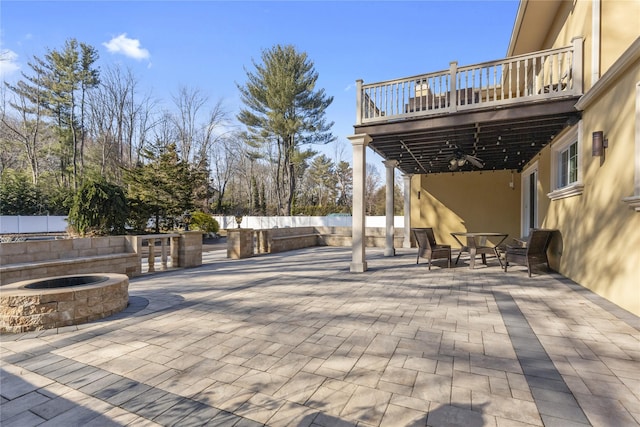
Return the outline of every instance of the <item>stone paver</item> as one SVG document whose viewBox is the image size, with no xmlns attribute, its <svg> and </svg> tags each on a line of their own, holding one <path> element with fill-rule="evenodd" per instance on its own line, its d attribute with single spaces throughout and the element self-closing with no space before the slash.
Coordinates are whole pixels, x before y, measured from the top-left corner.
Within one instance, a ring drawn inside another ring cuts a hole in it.
<svg viewBox="0 0 640 427">
<path fill-rule="evenodd" d="M 415 264 L 415 250 L 399 249 L 395 257 L 383 257 L 381 249 L 367 249 L 369 271 L 359 275 L 348 272 L 350 249 L 321 247 L 241 260 L 226 260 L 224 250 L 205 253 L 205 264 L 200 268 L 172 271 L 130 280 L 130 306 L 123 312 L 97 322 L 54 330 L 0 336 L 0 422 L 3 426 L 68 425 L 105 426 L 330 426 L 639 426 L 640 417 L 640 319 L 556 274 L 538 274 L 529 280 L 524 269 L 516 268 L 506 274 L 493 262 L 470 269 L 463 263 L 452 269 Z"/>
</svg>

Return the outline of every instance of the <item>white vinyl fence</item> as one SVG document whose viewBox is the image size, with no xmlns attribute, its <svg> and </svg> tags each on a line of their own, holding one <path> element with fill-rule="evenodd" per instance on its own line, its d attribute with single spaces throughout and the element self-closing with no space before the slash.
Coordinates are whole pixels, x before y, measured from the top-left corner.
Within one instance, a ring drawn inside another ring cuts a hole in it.
<svg viewBox="0 0 640 427">
<path fill-rule="evenodd" d="M 352 217 L 347 215 L 341 216 L 328 216 L 243 216 L 240 224 L 241 228 L 263 229 L 312 226 L 321 227 L 351 227 L 352 223 Z M 219 223 L 221 229 L 236 228 L 238 225 L 234 216 L 217 216 L 213 215 L 214 219 Z M 365 219 L 365 227 L 379 227 L 384 228 L 386 224 L 386 220 L 384 216 L 367 216 Z M 394 228 L 404 228 L 404 216 L 394 216 Z"/>
<path fill-rule="evenodd" d="M 332 216 L 279 216 L 275 217 L 261 216 L 242 216 L 241 227 L 257 229 L 297 227 L 309 226 L 350 227 L 352 223 L 352 217 L 347 215 Z M 66 216 L 0 216 L 0 234 L 52 233 L 65 232 L 67 227 Z M 237 223 L 234 216 L 213 216 L 218 222 L 221 229 L 237 228 Z M 384 216 L 366 216 L 365 227 L 385 227 L 386 221 Z M 404 228 L 404 216 L 394 216 L 394 228 Z"/>
<path fill-rule="evenodd" d="M 38 233 L 48 233 L 65 232 L 68 225 L 66 220 L 68 216 L 12 216 L 4 215 L 0 217 L 0 234 L 15 234 Z"/>
</svg>

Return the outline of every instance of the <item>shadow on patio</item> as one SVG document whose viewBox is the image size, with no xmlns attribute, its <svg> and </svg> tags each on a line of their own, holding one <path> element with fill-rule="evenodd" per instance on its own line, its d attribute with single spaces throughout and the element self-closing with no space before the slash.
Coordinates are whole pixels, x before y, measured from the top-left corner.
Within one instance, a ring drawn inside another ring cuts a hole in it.
<svg viewBox="0 0 640 427">
<path fill-rule="evenodd" d="M 361 274 L 348 273 L 349 248 L 320 247 L 240 260 L 226 260 L 224 251 L 215 252 L 202 267 L 132 279 L 129 294 L 149 304 L 130 314 L 67 330 L 4 336 L 2 358 L 12 375 L 36 375 L 48 379 L 47 387 L 71 387 L 70 399 L 78 405 L 90 400 L 102 419 L 119 416 L 152 421 L 160 425 L 199 425 L 218 422 L 242 425 L 295 426 L 325 425 L 392 426 L 493 425 L 508 422 L 529 425 L 637 425 L 638 419 L 637 367 L 640 341 L 638 319 L 556 274 L 537 274 L 530 280 L 523 268 L 504 273 L 494 259 L 471 271 L 465 263 L 452 269 L 415 264 L 415 249 L 400 249 L 396 257 L 384 257 L 381 250 L 368 249 L 370 270 Z M 75 386 L 57 373 L 97 375 L 95 386 Z M 1 401 L 4 408 L 16 398 Z"/>
</svg>

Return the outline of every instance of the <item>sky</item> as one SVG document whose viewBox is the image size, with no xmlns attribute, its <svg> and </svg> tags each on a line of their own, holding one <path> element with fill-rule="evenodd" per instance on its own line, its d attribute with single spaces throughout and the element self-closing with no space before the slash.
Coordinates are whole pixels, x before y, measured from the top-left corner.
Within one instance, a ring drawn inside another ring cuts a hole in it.
<svg viewBox="0 0 640 427">
<path fill-rule="evenodd" d="M 355 82 L 359 79 L 372 83 L 448 69 L 452 60 L 461 66 L 505 58 L 518 6 L 518 1 L 279 1 L 55 1 L 3 0 L 0 4 L 0 75 L 4 81 L 15 82 L 21 71 L 29 73 L 28 63 L 34 56 L 44 57 L 48 50 L 62 50 L 66 40 L 74 38 L 97 49 L 100 57 L 96 65 L 102 69 L 118 64 L 131 69 L 139 82 L 141 93 L 151 93 L 167 110 L 172 108 L 171 96 L 181 87 L 196 88 L 209 97 L 212 105 L 219 100 L 233 120 L 242 106 L 237 85 L 244 85 L 248 71 L 254 72 L 254 61 L 260 63 L 261 52 L 276 45 L 294 45 L 299 52 L 306 52 L 319 75 L 317 86 L 335 99 L 326 112 L 327 122 L 334 122 L 333 133 L 338 139 L 334 145 L 312 147 L 334 159 L 351 160 L 351 146 L 346 136 L 353 135 L 356 112 Z M 366 160 L 383 170 L 380 157 L 368 149 Z"/>
</svg>

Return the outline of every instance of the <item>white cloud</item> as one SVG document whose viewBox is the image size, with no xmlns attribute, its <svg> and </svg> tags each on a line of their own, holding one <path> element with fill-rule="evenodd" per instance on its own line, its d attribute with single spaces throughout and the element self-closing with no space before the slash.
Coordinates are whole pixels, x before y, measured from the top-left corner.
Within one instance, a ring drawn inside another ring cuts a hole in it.
<svg viewBox="0 0 640 427">
<path fill-rule="evenodd" d="M 128 38 L 126 32 L 113 38 L 109 41 L 104 43 L 103 44 L 110 53 L 122 54 L 128 57 L 140 60 L 149 58 L 150 54 L 148 50 L 141 47 L 140 40 Z"/>
<path fill-rule="evenodd" d="M 0 49 L 0 77 L 4 78 L 16 72 L 21 68 L 17 60 L 19 55 L 13 51 L 9 49 Z"/>
</svg>

